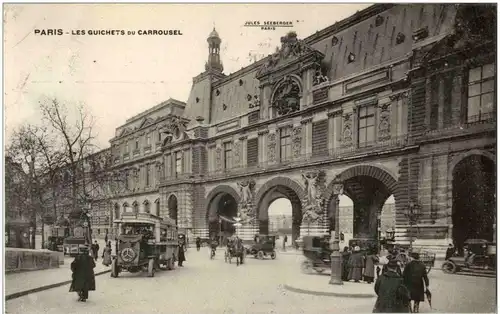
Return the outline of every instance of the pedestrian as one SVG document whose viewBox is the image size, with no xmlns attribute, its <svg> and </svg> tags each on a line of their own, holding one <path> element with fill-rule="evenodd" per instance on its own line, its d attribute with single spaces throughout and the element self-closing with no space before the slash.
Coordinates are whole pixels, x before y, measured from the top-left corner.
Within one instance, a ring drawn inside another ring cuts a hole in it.
<svg viewBox="0 0 500 314">
<path fill-rule="evenodd" d="M 455 247 L 450 242 L 449 246 L 446 251 L 445 260 L 447 260 L 455 254 Z"/>
<path fill-rule="evenodd" d="M 358 282 L 362 279 L 363 261 L 363 256 L 361 252 L 360 251 L 360 247 L 355 245 L 354 252 L 350 257 L 348 262 L 349 264 L 349 271 L 348 280 L 355 280 L 353 281 Z"/>
<path fill-rule="evenodd" d="M 179 242 L 179 248 L 178 246 L 179 251 L 178 256 L 178 265 L 179 267 L 183 267 L 183 263 L 186 259 L 185 260 L 185 255 L 184 251 L 185 245 L 184 241 L 181 238 Z"/>
<path fill-rule="evenodd" d="M 98 243 L 97 242 L 96 240 L 95 242 L 91 247 L 94 259 L 95 259 L 96 262 L 98 258 L 98 253 L 100 248 Z"/>
<path fill-rule="evenodd" d="M 105 243 L 108 243 L 108 233 L 106 232 L 104 240 L 105 240 Z"/>
<path fill-rule="evenodd" d="M 365 258 L 365 266 L 363 275 L 364 277 L 364 281 L 370 284 L 374 282 L 374 275 L 375 265 L 379 260 L 375 253 L 374 255 L 372 250 Z"/>
<path fill-rule="evenodd" d="M 103 260 L 103 264 L 104 266 L 108 266 L 110 265 L 112 261 L 111 260 L 111 255 L 112 251 L 111 246 L 111 240 L 105 247 L 103 250 L 103 254 L 102 256 Z"/>
<path fill-rule="evenodd" d="M 88 298 L 88 291 L 95 291 L 95 280 L 94 269 L 96 265 L 93 259 L 89 254 L 89 251 L 87 245 L 81 249 L 81 253 L 76 256 L 74 260 L 71 264 L 72 277 L 72 281 L 69 292 L 77 292 L 79 297 L 78 301 L 86 302 Z"/>
<path fill-rule="evenodd" d="M 387 271 L 383 273 L 377 280 L 375 284 L 375 292 L 377 295 L 377 299 L 374 306 L 373 313 L 407 313 L 411 312 L 409 302 L 409 292 L 405 285 L 402 276 L 397 271 L 398 265 L 396 260 L 392 259 L 386 264 L 387 268 Z"/>
<path fill-rule="evenodd" d="M 419 253 L 411 253 L 412 261 L 407 264 L 404 270 L 403 275 L 405 285 L 408 289 L 410 293 L 410 300 L 414 302 L 413 310 L 414 314 L 419 312 L 419 303 L 424 301 L 425 296 L 425 292 L 429 285 L 429 280 L 427 274 L 426 268 L 424 263 L 419 260 Z"/>
<path fill-rule="evenodd" d="M 286 247 L 287 241 L 288 239 L 286 234 L 284 235 L 283 244 L 283 251 L 286 251 Z"/>
<path fill-rule="evenodd" d="M 196 240 L 196 245 L 197 251 L 200 251 L 201 244 L 201 240 L 200 237 L 197 237 Z"/>
<path fill-rule="evenodd" d="M 349 263 L 348 263 L 350 258 L 351 252 L 349 251 L 349 247 L 345 246 L 342 253 L 342 275 L 341 277 L 343 281 L 348 281 L 349 269 Z"/>
</svg>

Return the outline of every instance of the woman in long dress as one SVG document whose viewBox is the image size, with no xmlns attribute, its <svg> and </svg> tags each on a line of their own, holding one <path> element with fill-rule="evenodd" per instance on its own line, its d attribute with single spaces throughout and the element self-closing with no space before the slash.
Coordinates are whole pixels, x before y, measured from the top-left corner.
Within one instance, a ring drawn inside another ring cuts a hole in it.
<svg viewBox="0 0 500 314">
<path fill-rule="evenodd" d="M 110 265 L 112 261 L 111 260 L 111 255 L 112 251 L 111 249 L 111 245 L 109 242 L 105 247 L 103 251 L 103 255 L 102 256 L 103 260 L 103 264 L 104 266 L 108 266 Z"/>
<path fill-rule="evenodd" d="M 375 272 L 374 273 L 375 268 L 375 264 L 378 263 L 378 257 L 374 254 L 370 254 L 365 257 L 365 266 L 363 276 L 364 276 L 364 280 L 368 283 L 372 283 L 374 282 Z"/>
<path fill-rule="evenodd" d="M 360 248 L 361 247 L 357 246 L 354 249 L 354 253 L 350 256 L 349 261 L 349 274 L 348 279 L 351 280 L 355 280 L 353 281 L 358 282 L 362 279 L 363 261 L 363 256 L 361 252 L 360 253 Z"/>
</svg>

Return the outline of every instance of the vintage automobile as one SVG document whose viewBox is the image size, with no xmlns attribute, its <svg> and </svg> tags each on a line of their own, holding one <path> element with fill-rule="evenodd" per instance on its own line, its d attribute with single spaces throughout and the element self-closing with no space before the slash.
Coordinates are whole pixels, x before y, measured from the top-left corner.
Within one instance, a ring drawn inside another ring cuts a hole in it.
<svg viewBox="0 0 500 314">
<path fill-rule="evenodd" d="M 311 273 L 314 269 L 317 273 L 321 273 L 331 267 L 331 258 L 330 256 L 332 252 L 329 245 L 330 236 L 303 236 L 302 238 L 303 254 L 307 259 L 301 263 L 301 270 L 305 273 Z"/>
<path fill-rule="evenodd" d="M 474 255 L 472 259 L 467 260 L 467 256 L 453 256 L 443 263 L 442 268 L 443 272 L 453 274 L 459 272 L 465 272 L 489 274 L 495 274 L 496 270 L 496 243 L 491 242 L 483 239 L 470 239 L 464 242 L 466 247 Z"/>
<path fill-rule="evenodd" d="M 268 255 L 273 259 L 277 258 L 276 257 L 276 253 L 275 249 L 276 235 L 256 235 L 254 239 L 254 243 L 250 247 L 246 249 L 246 254 L 252 255 L 256 258 L 262 259 Z"/>
<path fill-rule="evenodd" d="M 178 241 L 177 228 L 174 220 L 170 218 L 162 218 L 149 213 L 123 213 L 120 219 L 114 221 L 118 226 L 118 233 L 116 247 L 117 254 L 113 258 L 111 266 L 111 277 L 117 277 L 121 271 L 127 271 L 133 273 L 141 271 L 147 271 L 149 277 L 153 277 L 157 269 L 161 269 L 161 264 L 169 270 L 174 268 L 174 264 L 178 256 Z"/>
</svg>

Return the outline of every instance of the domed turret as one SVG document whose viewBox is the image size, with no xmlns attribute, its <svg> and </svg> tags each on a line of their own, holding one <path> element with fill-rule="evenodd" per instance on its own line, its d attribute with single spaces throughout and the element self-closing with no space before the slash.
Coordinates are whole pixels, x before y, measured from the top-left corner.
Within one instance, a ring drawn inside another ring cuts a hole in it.
<svg viewBox="0 0 500 314">
<path fill-rule="evenodd" d="M 214 27 L 212 31 L 207 39 L 209 46 L 209 53 L 208 60 L 205 66 L 205 70 L 214 70 L 222 72 L 223 68 L 222 62 L 220 60 L 220 48 L 221 40 L 218 33 Z"/>
</svg>

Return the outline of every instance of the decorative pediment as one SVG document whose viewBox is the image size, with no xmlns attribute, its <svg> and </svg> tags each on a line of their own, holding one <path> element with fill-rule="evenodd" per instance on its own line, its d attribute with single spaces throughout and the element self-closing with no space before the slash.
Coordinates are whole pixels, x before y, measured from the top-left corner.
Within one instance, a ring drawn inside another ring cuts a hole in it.
<svg viewBox="0 0 500 314">
<path fill-rule="evenodd" d="M 187 138 L 186 131 L 187 127 L 188 119 L 183 118 L 178 116 L 170 115 L 160 129 L 160 131 L 163 135 L 164 139 L 163 141 L 163 145 L 167 145 L 173 142 L 179 141 L 183 140 Z"/>
<path fill-rule="evenodd" d="M 153 124 L 153 119 L 151 118 L 145 118 L 140 125 L 139 128 L 142 128 L 147 126 Z"/>
<path fill-rule="evenodd" d="M 271 71 L 300 58 L 308 54 L 315 52 L 323 56 L 319 51 L 317 51 L 308 45 L 302 40 L 298 40 L 296 32 L 290 32 L 285 36 L 281 37 L 281 48 L 277 48 L 276 52 L 273 54 L 268 56 L 268 59 L 265 64 L 261 67 L 257 73 L 257 77 L 263 75 Z"/>
<path fill-rule="evenodd" d="M 132 131 L 130 128 L 124 128 L 119 135 L 119 137 L 122 137 L 127 135 L 133 132 Z"/>
</svg>

